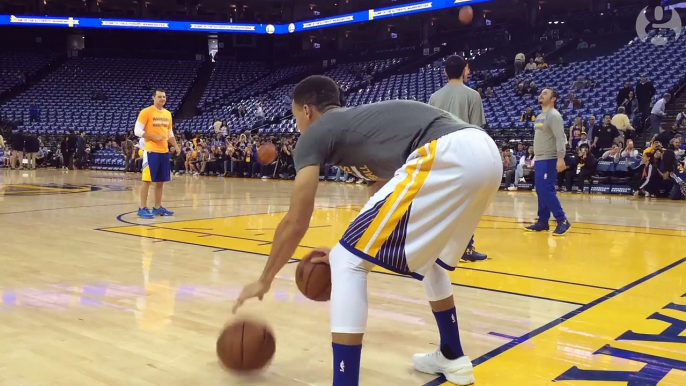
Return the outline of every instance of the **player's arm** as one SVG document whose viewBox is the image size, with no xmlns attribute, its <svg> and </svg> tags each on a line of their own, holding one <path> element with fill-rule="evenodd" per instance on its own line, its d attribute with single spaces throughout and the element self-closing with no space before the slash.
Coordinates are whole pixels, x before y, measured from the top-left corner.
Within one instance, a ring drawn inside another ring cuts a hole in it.
<svg viewBox="0 0 686 386">
<path fill-rule="evenodd" d="M 548 115 L 547 119 L 548 119 L 553 134 L 555 139 L 556 152 L 557 156 L 557 167 L 558 173 L 566 169 L 565 157 L 566 153 L 566 136 L 564 132 L 564 123 L 560 114 L 554 114 L 552 115 Z"/>
<path fill-rule="evenodd" d="M 269 289 L 275 277 L 293 255 L 296 249 L 307 231 L 314 208 L 314 202 L 319 180 L 319 165 L 309 165 L 298 171 L 291 196 L 289 211 L 276 228 L 270 255 L 259 280 L 245 287 L 234 307 L 234 313 L 247 300 L 254 297 L 261 299 Z"/>
<path fill-rule="evenodd" d="M 170 117 L 168 128 L 168 141 L 172 146 L 173 151 L 178 149 L 178 144 L 174 135 L 173 130 L 172 120 Z"/>
</svg>

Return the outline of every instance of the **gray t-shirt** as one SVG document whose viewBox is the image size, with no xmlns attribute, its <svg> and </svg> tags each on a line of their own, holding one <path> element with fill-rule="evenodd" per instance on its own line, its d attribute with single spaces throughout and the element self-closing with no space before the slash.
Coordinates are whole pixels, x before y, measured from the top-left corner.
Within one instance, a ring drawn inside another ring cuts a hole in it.
<svg viewBox="0 0 686 386">
<path fill-rule="evenodd" d="M 293 153 L 296 171 L 311 165 L 332 164 L 337 165 L 347 172 L 355 176 L 369 181 L 390 180 L 414 150 L 436 139 L 456 131 L 473 126 L 461 121 L 448 113 L 420 102 L 399 100 L 394 100 L 348 108 L 338 108 L 326 112 L 302 134 Z"/>
<path fill-rule="evenodd" d="M 546 112 L 543 112 L 538 115 L 534 125 L 535 132 L 534 135 L 534 148 L 535 160 L 546 160 L 564 158 L 566 151 L 566 137 L 564 131 L 564 123 L 561 114 L 554 108 Z"/>
<path fill-rule="evenodd" d="M 449 83 L 437 91 L 430 97 L 429 104 L 433 106 L 449 112 L 456 116 L 467 123 L 481 127 L 485 125 L 486 121 L 481 97 L 478 92 L 461 83 L 457 83 L 451 84 Z"/>
</svg>

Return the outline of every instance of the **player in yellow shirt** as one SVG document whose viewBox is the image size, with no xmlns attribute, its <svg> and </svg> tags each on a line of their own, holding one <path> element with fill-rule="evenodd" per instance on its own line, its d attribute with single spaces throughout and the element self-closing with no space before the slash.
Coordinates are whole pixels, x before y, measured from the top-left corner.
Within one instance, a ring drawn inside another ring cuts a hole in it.
<svg viewBox="0 0 686 386">
<path fill-rule="evenodd" d="M 151 219 L 157 216 L 170 216 L 175 214 L 162 206 L 163 184 L 171 179 L 169 144 L 172 143 L 172 151 L 176 151 L 177 143 L 172 130 L 172 114 L 164 108 L 166 101 L 166 92 L 162 89 L 156 89 L 153 94 L 153 105 L 142 110 L 138 116 L 134 131 L 136 135 L 145 140 L 145 150 L 143 162 L 142 179 L 143 183 L 140 194 L 140 206 L 138 212 L 140 218 Z M 155 202 L 152 211 L 146 207 L 150 184 L 155 182 Z"/>
</svg>

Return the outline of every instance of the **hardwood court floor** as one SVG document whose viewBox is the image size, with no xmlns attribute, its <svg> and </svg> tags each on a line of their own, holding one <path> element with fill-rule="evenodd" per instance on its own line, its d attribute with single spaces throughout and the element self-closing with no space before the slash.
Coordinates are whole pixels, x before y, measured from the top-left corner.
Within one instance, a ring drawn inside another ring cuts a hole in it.
<svg viewBox="0 0 686 386">
<path fill-rule="evenodd" d="M 246 379 L 221 371 L 214 352 L 215 339 L 223 325 L 232 320 L 230 308 L 242 285 L 256 278 L 262 269 L 275 227 L 287 209 L 291 182 L 187 177 L 177 178 L 166 186 L 165 205 L 177 213 L 174 217 L 145 221 L 136 218 L 139 176 L 102 172 L 41 170 L 36 172 L 0 171 L 0 381 L 0 385 L 204 385 L 331 385 L 328 305 L 308 301 L 300 295 L 293 280 L 295 264 L 288 264 L 264 301 L 249 303 L 240 314 L 267 321 L 276 333 L 277 353 L 268 371 Z M 632 200 L 624 196 L 560 196 L 574 228 L 563 238 L 522 232 L 522 225 L 536 216 L 536 199 L 533 193 L 500 193 L 475 232 L 478 249 L 488 253 L 492 260 L 462 265 L 452 274 L 463 342 L 476 365 L 477 386 L 615 385 L 686 385 L 686 231 L 686 207 L 683 202 Z M 419 282 L 382 271 L 370 276 L 370 316 L 363 354 L 362 385 L 441 385 L 442 380 L 412 371 L 411 354 L 436 349 L 437 330 Z M 311 228 L 294 257 L 302 257 L 312 246 L 333 245 L 364 202 L 366 192 L 362 186 L 321 183 Z"/>
</svg>

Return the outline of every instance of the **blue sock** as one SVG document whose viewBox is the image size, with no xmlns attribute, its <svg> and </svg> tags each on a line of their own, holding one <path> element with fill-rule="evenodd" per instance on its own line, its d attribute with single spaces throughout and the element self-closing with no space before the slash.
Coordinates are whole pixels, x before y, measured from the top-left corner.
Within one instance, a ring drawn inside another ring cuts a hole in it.
<svg viewBox="0 0 686 386">
<path fill-rule="evenodd" d="M 360 345 L 356 346 L 344 345 L 333 343 L 333 386 L 358 386 L 359 384 L 360 363 L 362 346 Z"/>
<path fill-rule="evenodd" d="M 448 359 L 456 359 L 465 355 L 461 345 L 456 310 L 455 306 L 448 310 L 440 312 L 433 312 L 438 326 L 441 341 L 440 345 L 442 354 Z"/>
</svg>

